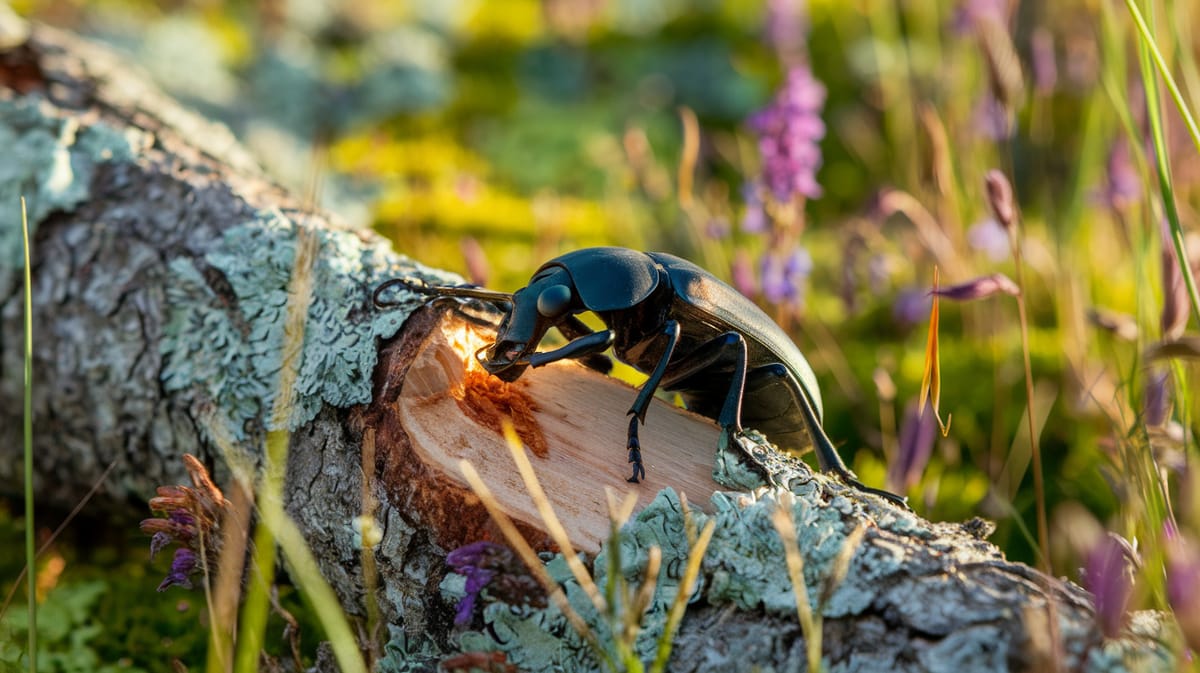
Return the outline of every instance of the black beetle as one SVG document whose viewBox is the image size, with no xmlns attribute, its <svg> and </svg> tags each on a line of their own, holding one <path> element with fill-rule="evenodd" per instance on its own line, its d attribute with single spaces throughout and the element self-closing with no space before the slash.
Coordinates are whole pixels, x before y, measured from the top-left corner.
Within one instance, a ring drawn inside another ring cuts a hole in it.
<svg viewBox="0 0 1200 673">
<path fill-rule="evenodd" d="M 636 251 L 615 246 L 576 250 L 548 261 L 535 272 L 527 286 L 511 294 L 466 286 L 452 287 L 423 286 L 404 279 L 389 280 L 375 289 L 374 302 L 381 307 L 392 304 L 380 300 L 380 294 L 397 283 L 435 297 L 473 297 L 497 305 L 505 311 L 495 342 L 475 353 L 477 360 L 490 373 L 508 382 L 517 379 L 528 366 L 537 367 L 566 358 L 591 358 L 611 347 L 614 356 L 649 376 L 630 409 L 627 446 L 635 484 L 644 473 L 637 433 L 657 389 L 679 392 L 688 409 L 717 421 L 734 444 L 741 437 L 743 421 L 762 432 L 781 448 L 802 448 L 812 443 L 821 469 L 864 491 L 904 505 L 903 497 L 861 484 L 840 457 L 821 425 L 822 403 L 814 373 L 801 352 L 783 330 L 749 299 L 699 266 L 672 254 Z M 556 327 L 570 341 L 550 352 L 537 352 L 538 345 L 551 327 Z M 575 316 L 588 310 L 596 314 L 609 329 L 594 332 Z"/>
</svg>

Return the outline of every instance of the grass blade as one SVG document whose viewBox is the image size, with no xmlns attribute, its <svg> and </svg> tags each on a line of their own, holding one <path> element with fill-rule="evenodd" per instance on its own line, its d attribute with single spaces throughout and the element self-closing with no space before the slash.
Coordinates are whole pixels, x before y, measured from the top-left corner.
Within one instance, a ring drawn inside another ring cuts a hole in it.
<svg viewBox="0 0 1200 673">
<path fill-rule="evenodd" d="M 1153 145 L 1157 178 L 1165 216 L 1170 226 L 1170 237 L 1175 249 L 1194 315 L 1200 318 L 1200 297 L 1187 255 L 1183 230 L 1176 202 L 1164 126 L 1163 113 L 1157 83 L 1152 74 L 1151 64 L 1157 65 L 1161 76 L 1174 97 L 1198 150 L 1200 150 L 1200 134 L 1195 129 L 1195 125 L 1149 30 L 1140 12 L 1131 0 L 1127 0 L 1127 4 L 1138 26 L 1142 39 L 1139 43 L 1139 53 L 1147 116 Z"/>
<path fill-rule="evenodd" d="M 24 261 L 24 413 L 23 421 L 25 520 L 25 549 L 27 573 L 29 670 L 33 673 L 37 671 L 37 615 L 35 527 L 33 483 L 32 408 L 32 387 L 33 353 L 31 262 L 29 235 L 25 198 L 21 197 L 22 234 Z"/>
<path fill-rule="evenodd" d="M 805 641 L 808 671 L 815 672 L 822 670 L 822 619 L 819 613 L 814 613 L 803 578 L 804 560 L 799 550 L 792 513 L 792 501 L 791 494 L 786 492 L 780 496 L 779 504 L 772 513 L 772 522 L 781 538 L 789 580 L 792 584 L 798 618 Z"/>
<path fill-rule="evenodd" d="M 1177 107 L 1198 152 L 1200 152 L 1200 130 L 1165 60 L 1149 27 L 1134 0 L 1125 0 L 1126 5 L 1136 25 L 1142 41 Z"/>
</svg>

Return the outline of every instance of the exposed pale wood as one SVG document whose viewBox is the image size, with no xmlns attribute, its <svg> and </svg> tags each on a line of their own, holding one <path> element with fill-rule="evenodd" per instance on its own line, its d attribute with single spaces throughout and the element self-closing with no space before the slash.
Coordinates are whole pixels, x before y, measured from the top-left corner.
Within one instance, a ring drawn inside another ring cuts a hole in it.
<svg viewBox="0 0 1200 673">
<path fill-rule="evenodd" d="M 713 454 L 695 447 L 711 447 L 715 451 L 719 433 L 715 422 L 656 399 L 640 432 L 647 477 L 640 485 L 626 482 L 631 470 L 626 461 L 627 410 L 638 392 L 631 385 L 566 360 L 526 372 L 516 383 L 528 392 L 540 409 L 535 413 L 550 446 L 547 458 L 530 457 L 543 487 L 578 548 L 595 552 L 609 533 L 605 489 L 637 493 L 640 508 L 660 490 L 669 486 L 688 495 L 693 502 L 706 503 L 717 485 L 711 478 Z M 458 460 L 469 459 L 512 516 L 537 528 L 543 526 L 502 438 L 495 432 L 474 422 L 461 411 L 449 392 L 460 381 L 473 353 L 491 338 L 449 311 L 424 343 L 404 381 L 399 401 L 400 420 L 418 457 L 466 487 L 458 469 Z"/>
</svg>

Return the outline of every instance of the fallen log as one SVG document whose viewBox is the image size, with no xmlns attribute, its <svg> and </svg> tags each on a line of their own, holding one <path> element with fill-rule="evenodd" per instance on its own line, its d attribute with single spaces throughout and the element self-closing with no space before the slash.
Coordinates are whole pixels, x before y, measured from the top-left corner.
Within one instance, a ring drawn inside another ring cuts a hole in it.
<svg viewBox="0 0 1200 673">
<path fill-rule="evenodd" d="M 312 212 L 261 173 L 226 131 L 181 109 L 104 49 L 45 27 L 11 29 L 0 38 L 0 208 L 15 222 L 18 196 L 27 196 L 34 237 L 35 393 L 38 495 L 45 502 L 73 502 L 115 461 L 101 492 L 112 511 L 147 501 L 159 484 L 184 483 L 183 453 L 198 455 L 222 485 L 230 482 L 229 450 L 261 466 L 268 432 L 290 430 L 284 501 L 349 616 L 363 615 L 367 588 L 373 585 L 390 640 L 378 670 L 416 670 L 464 653 L 485 651 L 524 670 L 595 669 L 619 634 L 558 560 L 547 565 L 592 636 L 574 632 L 554 604 L 511 606 L 491 594 L 463 627 L 452 623 L 463 587 L 445 568 L 446 553 L 465 544 L 502 538 L 457 467 L 462 458 L 475 464 L 525 537 L 541 550 L 554 548 L 484 407 L 473 416 L 461 407 L 472 349 L 488 336 L 409 295 L 391 312 L 373 309 L 370 291 L 385 279 L 402 275 L 449 283 L 456 279 L 395 253 L 377 234 L 343 227 L 332 215 Z M 624 483 L 623 429 L 630 388 L 568 362 L 523 376 L 517 390 L 494 394 L 526 397 L 546 455 L 531 460 L 577 547 L 602 554 L 592 569 L 601 583 L 614 571 L 640 584 L 650 557 L 661 553 L 660 573 L 631 645 L 644 661 L 653 657 L 686 567 L 695 529 L 712 521 L 712 538 L 673 648 L 670 670 L 800 670 L 807 640 L 796 617 L 795 596 L 771 513 L 784 506 L 792 515 L 804 563 L 803 582 L 823 625 L 822 653 L 829 670 L 1174 670 L 1177 639 L 1170 616 L 1152 612 L 1133 613 L 1119 638 L 1102 636 L 1086 591 L 1006 559 L 986 538 L 986 523 L 937 524 L 812 472 L 761 447 L 777 487 L 768 488 L 729 451 L 715 451 L 718 433 L 710 422 L 657 401 L 643 435 L 649 483 Z M 0 231 L 0 489 L 19 490 L 21 359 L 19 240 L 8 225 Z M 641 509 L 612 546 L 604 488 L 636 491 Z M 352 521 L 371 509 L 381 528 L 375 582 L 364 582 L 363 555 Z M 288 308 L 305 305 L 300 348 L 289 352 Z M 687 508 L 678 493 L 705 509 Z"/>
</svg>

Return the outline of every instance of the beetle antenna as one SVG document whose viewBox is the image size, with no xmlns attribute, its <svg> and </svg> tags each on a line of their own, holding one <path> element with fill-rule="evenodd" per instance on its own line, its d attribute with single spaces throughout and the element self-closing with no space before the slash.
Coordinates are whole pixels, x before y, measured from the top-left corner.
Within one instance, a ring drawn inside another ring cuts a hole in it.
<svg viewBox="0 0 1200 673">
<path fill-rule="evenodd" d="M 493 305 L 512 303 L 512 294 L 467 285 L 457 286 L 446 286 L 430 285 L 419 279 L 395 278 L 384 282 L 375 288 L 373 295 L 373 303 L 378 308 L 386 308 L 401 303 L 396 301 L 387 301 L 380 298 L 383 293 L 395 286 L 399 285 L 413 292 L 431 297 L 447 297 L 470 298 L 478 299 Z"/>
</svg>

